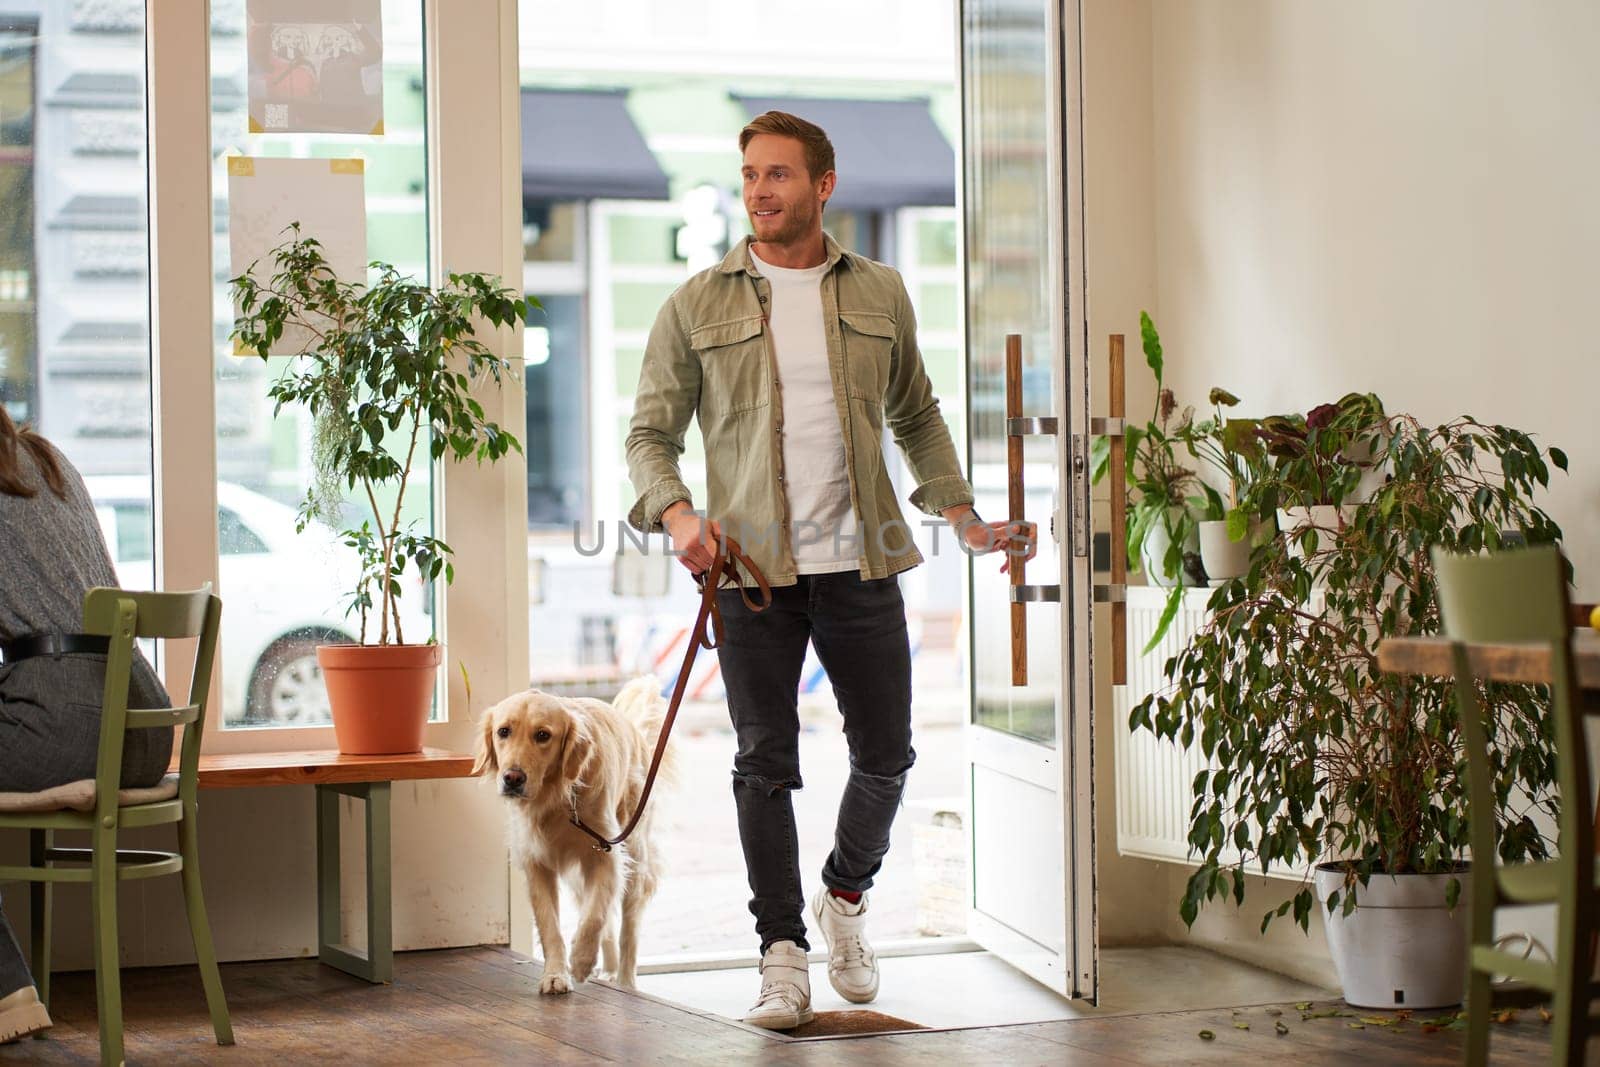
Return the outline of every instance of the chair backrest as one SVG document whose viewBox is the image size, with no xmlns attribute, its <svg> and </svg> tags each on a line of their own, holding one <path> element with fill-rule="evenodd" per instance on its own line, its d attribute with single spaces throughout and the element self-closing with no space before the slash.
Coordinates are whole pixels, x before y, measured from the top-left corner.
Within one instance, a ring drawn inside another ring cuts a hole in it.
<svg viewBox="0 0 1600 1067">
<path fill-rule="evenodd" d="M 109 636 L 97 769 L 97 817 L 115 814 L 125 737 L 127 729 L 184 727 L 179 766 L 179 794 L 189 806 L 195 801 L 198 766 L 220 622 L 221 602 L 208 585 L 193 592 L 138 592 L 102 587 L 89 590 L 84 604 L 84 632 Z M 127 707 L 135 641 L 140 638 L 198 638 L 188 700 L 182 705 L 158 709 L 131 709 Z"/>
<path fill-rule="evenodd" d="M 1573 668 L 1565 559 L 1554 545 L 1543 545 L 1482 555 L 1454 555 L 1435 548 L 1432 554 L 1438 586 L 1438 600 L 1444 632 L 1453 642 L 1458 707 L 1469 766 L 1469 791 L 1473 815 L 1470 829 L 1474 856 L 1492 860 L 1496 853 L 1493 785 L 1483 707 L 1469 657 L 1470 645 L 1493 643 L 1536 643 L 1549 647 L 1551 658 L 1551 703 L 1561 799 L 1560 837 L 1562 853 L 1581 856 L 1593 854 L 1593 830 L 1587 812 L 1591 775 Z"/>
<path fill-rule="evenodd" d="M 1441 619 L 1446 634 L 1453 640 L 1472 643 L 1565 641 L 1569 633 L 1565 568 L 1560 551 L 1551 544 L 1481 555 L 1456 555 L 1435 549 L 1433 554 Z"/>
</svg>

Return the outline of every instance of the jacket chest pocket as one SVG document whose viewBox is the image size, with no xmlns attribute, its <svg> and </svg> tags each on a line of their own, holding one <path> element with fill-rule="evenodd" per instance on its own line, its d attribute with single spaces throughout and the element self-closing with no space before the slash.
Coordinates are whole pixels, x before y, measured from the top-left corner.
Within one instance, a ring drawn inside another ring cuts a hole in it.
<svg viewBox="0 0 1600 1067">
<path fill-rule="evenodd" d="M 701 398 L 702 410 L 704 414 L 723 416 L 762 406 L 770 402 L 769 368 L 762 317 L 754 317 L 701 326 L 691 330 L 690 345 L 700 357 L 702 369 Z"/>
<path fill-rule="evenodd" d="M 893 347 L 896 334 L 896 324 L 893 317 L 883 313 L 846 311 L 840 313 L 841 331 L 844 348 L 848 396 L 881 403 L 887 386 Z"/>
</svg>

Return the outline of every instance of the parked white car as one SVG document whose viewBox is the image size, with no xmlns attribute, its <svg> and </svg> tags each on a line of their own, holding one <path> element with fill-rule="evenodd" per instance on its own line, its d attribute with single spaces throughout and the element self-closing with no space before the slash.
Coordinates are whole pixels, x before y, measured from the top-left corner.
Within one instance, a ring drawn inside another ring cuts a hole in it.
<svg viewBox="0 0 1600 1067">
<path fill-rule="evenodd" d="M 344 614 L 344 601 L 360 572 L 357 557 L 330 529 L 318 525 L 296 533 L 296 510 L 235 483 L 217 483 L 220 558 L 219 589 L 224 605 L 219 649 L 223 721 L 229 725 L 302 726 L 330 722 L 326 692 L 315 657 L 316 644 L 357 640 L 360 618 Z M 154 582 L 150 482 L 137 476 L 96 476 L 85 478 L 123 587 L 150 590 Z M 400 603 L 404 636 L 408 642 L 424 641 L 434 632 L 427 608 L 430 591 L 414 575 L 404 585 Z M 369 623 L 368 640 L 376 640 L 375 623 Z"/>
</svg>

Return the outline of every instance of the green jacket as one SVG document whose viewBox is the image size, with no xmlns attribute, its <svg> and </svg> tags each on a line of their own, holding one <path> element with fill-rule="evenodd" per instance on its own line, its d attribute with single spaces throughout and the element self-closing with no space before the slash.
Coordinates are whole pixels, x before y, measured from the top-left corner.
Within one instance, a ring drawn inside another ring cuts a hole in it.
<svg viewBox="0 0 1600 1067">
<path fill-rule="evenodd" d="M 705 443 L 707 499 L 704 511 L 742 546 L 774 587 L 797 583 L 782 470 L 782 408 L 775 386 L 775 356 L 765 324 L 771 286 L 750 264 L 747 237 L 716 266 L 696 274 L 672 294 L 657 316 L 647 344 L 626 445 L 629 476 L 638 498 L 628 514 L 629 525 L 643 532 L 662 531 L 661 512 L 676 499 L 694 500 L 681 479 L 679 463 L 691 414 L 697 417 Z M 909 500 L 928 516 L 974 499 L 927 376 L 917 344 L 914 313 L 902 279 L 895 269 L 846 251 L 825 234 L 827 271 L 821 284 L 828 354 L 858 525 L 861 578 L 877 579 L 914 567 L 924 560 L 901 513 L 880 446 L 885 420 L 918 483 Z"/>
</svg>

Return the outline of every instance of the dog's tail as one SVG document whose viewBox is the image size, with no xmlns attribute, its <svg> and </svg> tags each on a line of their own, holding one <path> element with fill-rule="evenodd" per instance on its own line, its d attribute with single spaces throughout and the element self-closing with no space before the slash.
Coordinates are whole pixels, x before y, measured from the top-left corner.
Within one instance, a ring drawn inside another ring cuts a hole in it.
<svg viewBox="0 0 1600 1067">
<path fill-rule="evenodd" d="M 652 754 L 668 710 L 668 702 L 662 695 L 663 684 L 655 674 L 644 674 L 629 681 L 613 700 L 613 708 L 637 724 L 647 746 Z M 679 764 L 678 745 L 669 742 L 657 777 L 663 785 L 674 785 L 679 779 Z"/>
</svg>

